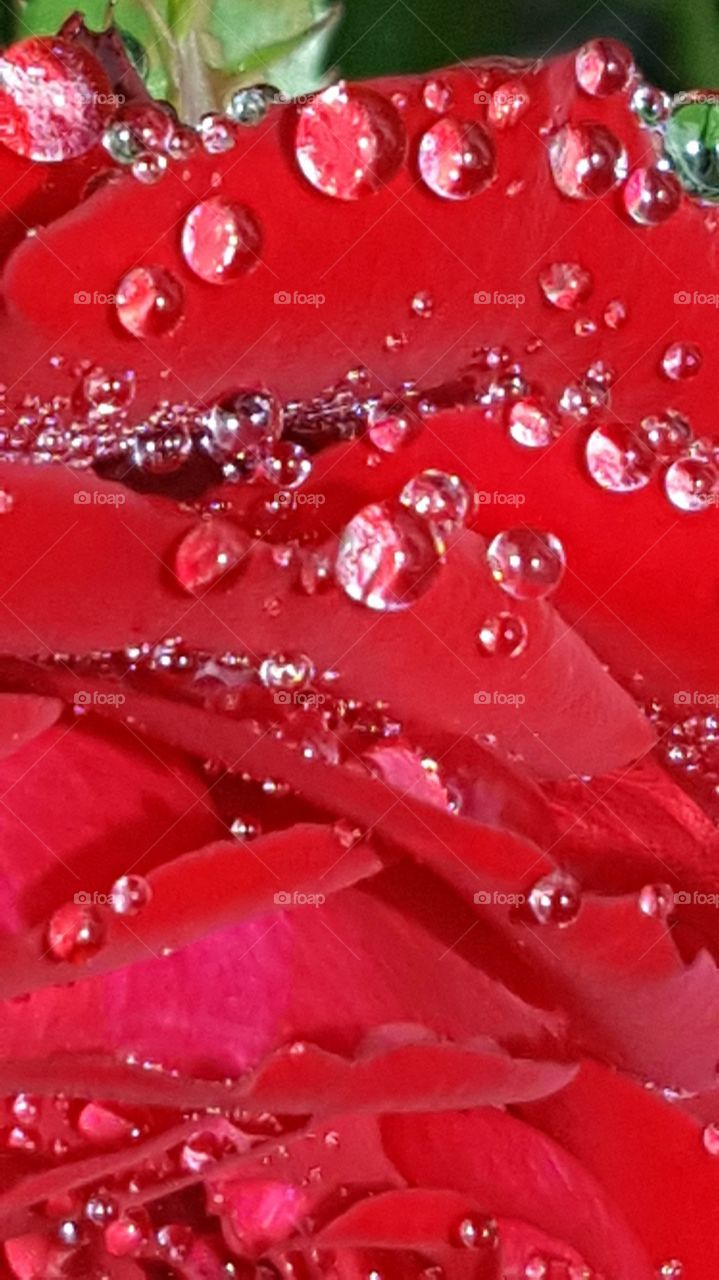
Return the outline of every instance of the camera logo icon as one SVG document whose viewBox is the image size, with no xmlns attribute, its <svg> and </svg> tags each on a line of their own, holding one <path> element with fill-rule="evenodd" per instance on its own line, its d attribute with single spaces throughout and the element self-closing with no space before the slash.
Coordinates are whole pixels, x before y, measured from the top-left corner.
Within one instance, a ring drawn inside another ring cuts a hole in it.
<svg viewBox="0 0 719 1280">
<path fill-rule="evenodd" d="M 76 505 L 89 505 L 91 502 L 91 493 L 87 491 L 78 491 L 73 495 L 73 500 Z"/>
<path fill-rule="evenodd" d="M 73 896 L 73 900 L 74 904 L 84 906 L 93 904 L 93 895 L 85 891 L 78 891 Z"/>
<path fill-rule="evenodd" d="M 687 891 L 678 891 L 674 893 L 674 905 L 689 905 L 692 901 L 692 895 Z"/>
<path fill-rule="evenodd" d="M 292 295 L 289 291 L 283 290 L 275 291 L 274 298 L 275 304 L 284 305 L 288 305 L 292 303 Z"/>
<path fill-rule="evenodd" d="M 87 691 L 80 690 L 75 692 L 73 700 L 76 706 L 87 706 L 91 704 L 92 698 L 91 694 Z"/>
<path fill-rule="evenodd" d="M 692 301 L 692 295 L 688 291 L 682 290 L 674 293 L 674 303 L 678 305 L 690 305 Z"/>
<path fill-rule="evenodd" d="M 480 690 L 474 694 L 474 703 L 478 705 L 489 705 L 492 701 L 492 697 L 491 693 L 485 690 Z"/>
<path fill-rule="evenodd" d="M 82 290 L 74 293 L 74 303 L 80 305 L 90 305 L 92 302 L 92 296 L 88 291 Z"/>
<path fill-rule="evenodd" d="M 291 906 L 293 901 L 293 896 L 290 892 L 284 891 L 279 891 L 274 894 L 274 903 L 279 906 Z"/>
<path fill-rule="evenodd" d="M 485 290 L 481 290 L 474 293 L 474 303 L 478 305 L 487 305 L 491 304 L 492 296 L 490 292 Z"/>
<path fill-rule="evenodd" d="M 692 706 L 692 694 L 688 691 L 678 691 L 674 696 L 674 701 L 676 705 L 683 706 Z"/>
<path fill-rule="evenodd" d="M 473 901 L 477 905 L 490 905 L 492 902 L 492 893 L 488 891 L 483 890 L 475 892 Z"/>
<path fill-rule="evenodd" d="M 273 699 L 276 704 L 285 705 L 291 704 L 293 700 L 292 694 L 287 691 L 281 690 L 275 692 L 273 695 Z"/>
</svg>

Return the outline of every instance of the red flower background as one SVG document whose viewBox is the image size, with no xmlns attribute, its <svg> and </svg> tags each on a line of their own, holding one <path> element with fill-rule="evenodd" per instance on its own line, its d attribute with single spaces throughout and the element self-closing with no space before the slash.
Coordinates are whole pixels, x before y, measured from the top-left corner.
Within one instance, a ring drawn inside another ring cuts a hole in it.
<svg viewBox="0 0 719 1280">
<path fill-rule="evenodd" d="M 546 141 L 566 122 L 602 124 L 627 148 L 630 170 L 656 162 L 656 136 L 628 109 L 632 86 L 598 98 L 577 87 L 573 56 L 539 67 L 497 62 L 374 86 L 397 109 L 407 152 L 357 200 L 331 199 L 305 179 L 295 156 L 298 107 L 280 104 L 224 152 L 193 149 L 150 187 L 119 170 L 100 147 L 55 165 L 26 159 L 24 140 L 2 148 L 3 352 L 0 787 L 0 1025 L 2 1105 L 0 1224 L 10 1276 L 217 1277 L 245 1274 L 561 1280 L 707 1280 L 717 1274 L 719 1016 L 715 724 L 716 513 L 711 500 L 689 515 L 667 499 L 660 460 L 638 451 L 649 481 L 634 492 L 605 492 L 586 471 L 586 436 L 680 414 L 710 471 L 719 337 L 705 301 L 716 275 L 715 216 L 688 198 L 659 226 L 628 218 L 621 184 L 590 200 L 569 199 L 550 176 Z M 454 474 L 482 495 L 404 611 L 368 610 L 331 581 L 337 537 L 360 509 L 396 496 L 427 468 Z M 285 407 L 285 439 L 304 442 L 309 478 L 296 490 L 280 445 L 281 502 L 268 465 L 237 481 L 189 451 L 187 419 L 241 388 L 268 389 Z M 250 211 L 262 238 L 249 271 L 220 288 L 197 277 L 181 253 L 180 228 L 194 204 L 218 195 Z M 494 180 L 473 199 L 443 200 L 417 176 L 417 145 L 442 113 L 488 127 L 496 154 Z M 487 568 L 486 543 L 509 525 L 549 530 L 563 542 L 568 568 L 552 599 L 512 601 Z M 181 311 L 169 332 L 132 337 L 118 321 L 118 283 L 136 266 L 161 268 L 182 285 Z M 554 423 L 546 449 L 523 449 L 506 427 L 518 393 L 540 407 L 594 381 L 601 360 L 614 385 Z M 432 405 L 398 448 L 386 453 L 361 430 L 367 397 L 413 393 Z M 134 372 L 126 451 L 78 392 L 96 372 Z M 548 304 L 539 274 L 554 263 L 580 263 L 592 287 L 568 309 Z M 482 653 L 477 630 L 511 606 L 527 629 L 521 652 Z M 307 655 L 303 697 L 276 697 L 262 664 Z M 695 344 L 702 362 L 695 378 L 668 379 L 662 358 L 672 343 Z M 510 82 L 527 96 L 515 120 L 500 119 L 495 94 Z M 138 901 L 112 912 L 105 898 L 130 875 Z M 170 466 L 145 465 L 167 445 Z"/>
</svg>

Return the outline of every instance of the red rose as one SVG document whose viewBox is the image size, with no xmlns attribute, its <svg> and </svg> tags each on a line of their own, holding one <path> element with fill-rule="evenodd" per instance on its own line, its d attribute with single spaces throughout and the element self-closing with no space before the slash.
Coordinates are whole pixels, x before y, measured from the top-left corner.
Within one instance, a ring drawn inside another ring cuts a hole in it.
<svg viewBox="0 0 719 1280">
<path fill-rule="evenodd" d="M 0 1230 L 11 1277 L 206 1278 L 249 1273 L 541 1280 L 707 1280 L 717 1273 L 717 837 L 713 546 L 718 464 L 707 412 L 717 338 L 706 321 L 712 244 L 711 169 L 689 141 L 706 103 L 669 104 L 641 82 L 625 49 L 603 41 L 542 67 L 495 61 L 430 77 L 333 88 L 303 104 L 278 103 L 262 88 L 234 107 L 259 116 L 254 129 L 214 115 L 193 131 L 145 96 L 113 35 L 95 40 L 75 21 L 57 41 L 21 45 L 7 55 L 0 110 L 6 197 L 4 311 L 0 598 L 0 1076 L 2 1103 Z M 66 80 L 66 114 L 47 114 L 59 79 Z M 16 219 L 41 225 L 22 243 Z"/>
</svg>

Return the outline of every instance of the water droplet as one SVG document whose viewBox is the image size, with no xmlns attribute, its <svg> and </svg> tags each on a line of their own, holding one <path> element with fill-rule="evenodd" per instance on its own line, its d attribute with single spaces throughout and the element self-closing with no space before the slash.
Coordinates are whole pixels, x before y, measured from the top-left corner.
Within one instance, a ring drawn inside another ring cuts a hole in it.
<svg viewBox="0 0 719 1280">
<path fill-rule="evenodd" d="M 419 168 L 422 179 L 430 189 L 443 198 L 458 200 L 468 199 L 481 193 L 496 178 L 496 162 L 494 145 L 489 134 L 480 124 L 447 116 L 436 122 L 421 138 L 418 155 Z"/>
<path fill-rule="evenodd" d="M 560 927 L 570 924 L 577 916 L 581 903 L 581 896 L 578 883 L 571 875 L 560 870 L 555 870 L 539 880 L 531 889 L 528 899 L 530 910 L 538 923 L 544 925 L 550 924 Z"/>
<path fill-rule="evenodd" d="M 115 304 L 118 318 L 123 327 L 134 336 L 140 338 L 158 337 L 172 332 L 177 326 L 183 315 L 184 291 L 178 280 L 167 270 L 158 266 L 134 268 L 123 277 L 118 287 Z"/>
<path fill-rule="evenodd" d="M 577 263 L 571 262 L 556 262 L 540 271 L 539 283 L 546 300 L 554 306 L 562 310 L 570 310 L 587 299 L 592 291 L 593 283 L 591 274 Z"/>
<path fill-rule="evenodd" d="M 619 299 L 612 299 L 606 306 L 603 316 L 604 322 L 607 327 L 613 330 L 619 329 L 626 321 L 628 316 L 626 305 Z"/>
<path fill-rule="evenodd" d="M 234 148 L 236 144 L 236 136 L 233 124 L 224 116 L 218 113 L 208 113 L 202 117 L 198 130 L 201 143 L 205 151 L 209 154 L 224 154 Z"/>
<path fill-rule="evenodd" d="M 105 1227 L 117 1215 L 117 1204 L 108 1194 L 99 1192 L 90 1196 L 85 1204 L 85 1217 L 94 1225 L 98 1227 Z"/>
<path fill-rule="evenodd" d="M 79 43 L 57 36 L 23 39 L 3 51 L 0 61 L 0 142 L 18 154 L 40 162 L 62 162 L 85 154 L 99 142 L 109 110 L 107 81 L 95 57 Z"/>
<path fill-rule="evenodd" d="M 685 1270 L 683 1263 L 677 1259 L 671 1259 L 661 1265 L 658 1271 L 658 1280 L 684 1280 Z"/>
<path fill-rule="evenodd" d="M 636 88 L 631 98 L 630 105 L 631 109 L 637 116 L 642 124 L 649 127 L 655 127 L 664 123 L 668 117 L 671 107 L 671 99 L 666 92 L 649 84 L 643 83 Z"/>
<path fill-rule="evenodd" d="M 372 404 L 367 415 L 367 434 L 373 445 L 382 452 L 393 453 L 412 441 L 421 430 L 421 420 L 416 411 L 402 400 L 389 403 Z"/>
<path fill-rule="evenodd" d="M 122 1215 L 106 1227 L 103 1234 L 104 1247 L 111 1258 L 131 1257 L 139 1254 L 149 1239 L 151 1230 L 149 1216 L 144 1208 L 126 1209 Z"/>
<path fill-rule="evenodd" d="M 132 176 L 143 185 L 153 185 L 160 181 L 167 171 L 168 163 L 166 156 L 144 151 L 132 161 Z"/>
<path fill-rule="evenodd" d="M 432 295 L 426 291 L 419 291 L 412 297 L 410 305 L 412 312 L 419 317 L 427 319 L 432 317 L 434 309 L 434 301 Z"/>
<path fill-rule="evenodd" d="M 106 924 L 100 911 L 94 905 L 74 902 L 66 904 L 57 910 L 51 918 L 47 929 L 46 942 L 48 949 L 54 960 L 76 964 L 84 963 L 101 949 L 104 944 L 106 935 Z"/>
<path fill-rule="evenodd" d="M 528 639 L 527 625 L 521 617 L 507 612 L 503 612 L 485 619 L 477 634 L 477 645 L 482 656 L 517 657 L 525 650 Z"/>
<path fill-rule="evenodd" d="M 172 1223 L 161 1226 L 157 1231 L 155 1238 L 164 1260 L 174 1264 L 181 1263 L 187 1258 L 194 1239 L 193 1231 L 189 1226 L 179 1223 Z"/>
<path fill-rule="evenodd" d="M 580 48 L 576 56 L 575 65 L 577 83 L 584 92 L 593 97 L 604 98 L 625 88 L 633 69 L 631 53 L 627 48 L 616 40 L 599 38 L 589 41 Z"/>
<path fill-rule="evenodd" d="M 707 510 L 711 506 L 715 506 L 719 497 L 719 473 L 715 465 L 707 459 L 689 456 L 677 458 L 667 469 L 664 480 L 666 494 L 673 506 L 682 511 L 694 513 Z"/>
<path fill-rule="evenodd" d="M 237 840 L 243 842 L 255 839 L 261 834 L 261 828 L 259 823 L 253 818 L 247 815 L 243 815 L 234 819 L 230 827 L 230 831 L 233 837 Z"/>
<path fill-rule="evenodd" d="M 665 350 L 661 363 L 662 371 L 667 378 L 674 381 L 682 381 L 696 376 L 700 371 L 702 364 L 702 353 L 697 344 L 689 342 L 674 342 Z"/>
<path fill-rule="evenodd" d="M 656 465 L 655 457 L 639 435 L 620 423 L 608 422 L 593 430 L 586 443 L 586 458 L 588 470 L 592 478 L 600 487 L 615 493 L 626 493 L 642 489 L 648 484 Z"/>
<path fill-rule="evenodd" d="M 115 163 L 121 165 L 131 165 L 144 148 L 138 142 L 130 125 L 115 120 L 104 130 L 101 141 L 104 148 Z"/>
<path fill-rule="evenodd" d="M 345 200 L 350 200 L 375 191 L 390 180 L 400 167 L 405 154 L 406 140 L 403 124 L 393 104 L 375 91 L 359 86 L 348 87 L 343 81 L 318 94 L 299 111 L 295 146 L 298 163 L 307 180 L 323 194 Z"/>
<path fill-rule="evenodd" d="M 283 654 L 274 654 L 265 658 L 259 666 L 259 676 L 262 683 L 267 689 L 292 690 L 302 689 L 311 682 L 315 674 L 314 665 L 309 657 L 304 654 L 287 655 Z"/>
<path fill-rule="evenodd" d="M 149 903 L 152 897 L 152 887 L 146 879 L 137 875 L 126 875 L 116 880 L 112 885 L 110 897 L 112 910 L 117 914 L 125 916 L 133 916 L 142 911 Z"/>
<path fill-rule="evenodd" d="M 639 423 L 639 434 L 658 459 L 666 461 L 676 458 L 691 440 L 692 431 L 688 421 L 675 411 L 667 410 L 664 414 L 647 416 Z"/>
<path fill-rule="evenodd" d="M 673 108 L 666 126 L 665 147 L 675 166 L 676 174 L 683 187 L 693 195 L 712 201 L 719 199 L 719 106 L 715 101 L 687 100 L 687 94 L 682 94 L 678 105 Z"/>
<path fill-rule="evenodd" d="M 14 504 L 14 497 L 10 492 L 4 489 L 0 489 L 0 515 L 4 515 L 8 514 L 13 510 Z"/>
<path fill-rule="evenodd" d="M 510 409 L 508 419 L 509 434 L 516 443 L 528 448 L 542 448 L 548 446 L 558 434 L 558 425 L 552 414 L 534 401 L 526 399 L 522 399 L 515 402 Z"/>
<path fill-rule="evenodd" d="M 225 1148 L 221 1137 L 211 1131 L 195 1133 L 183 1146 L 180 1155 L 180 1164 L 183 1169 L 192 1173 L 203 1173 L 216 1163 L 222 1155 Z"/>
<path fill-rule="evenodd" d="M 223 578 L 229 581 L 230 572 L 238 566 L 249 548 L 249 539 L 238 526 L 222 518 L 200 522 L 185 535 L 176 551 L 175 560 L 175 573 L 179 583 L 188 593 L 198 593 Z"/>
<path fill-rule="evenodd" d="M 627 176 L 627 160 L 626 153 L 618 139 L 603 124 L 585 123 L 574 126 L 568 124 L 561 127 L 552 137 L 549 143 L 549 161 L 554 181 L 561 193 L 570 198 L 587 199 L 604 195 Z"/>
<path fill-rule="evenodd" d="M 185 220 L 182 232 L 182 253 L 188 265 L 195 274 L 209 283 L 229 284 L 257 264 L 262 241 L 260 227 L 254 215 L 243 206 L 215 196 L 196 204 Z"/>
<path fill-rule="evenodd" d="M 312 461 L 302 446 L 289 440 L 282 440 L 274 443 L 271 450 L 263 455 L 260 466 L 263 475 L 272 484 L 282 489 L 293 490 L 306 483 L 312 473 Z"/>
<path fill-rule="evenodd" d="M 496 1220 L 469 1214 L 458 1223 L 454 1234 L 458 1243 L 466 1248 L 491 1253 L 498 1247 L 499 1237 Z"/>
<path fill-rule="evenodd" d="M 167 104 L 163 105 L 152 101 L 148 102 L 137 101 L 122 104 L 117 110 L 115 116 L 115 124 L 128 129 L 138 152 L 144 151 L 161 153 L 165 151 L 171 138 L 177 122 L 174 110 Z"/>
<path fill-rule="evenodd" d="M 719 1124 L 715 1123 L 710 1123 L 705 1126 L 702 1136 L 702 1139 L 705 1150 L 712 1156 L 719 1156 Z"/>
<path fill-rule="evenodd" d="M 370 504 L 355 515 L 341 534 L 335 570 L 338 583 L 350 598 L 373 610 L 392 611 L 409 607 L 432 585 L 440 563 L 432 532 L 426 523 L 400 504 Z"/>
<path fill-rule="evenodd" d="M 447 111 L 452 104 L 453 98 L 452 91 L 448 85 L 440 80 L 431 79 L 424 83 L 422 91 L 422 98 L 427 109 L 438 114 Z"/>
<path fill-rule="evenodd" d="M 86 375 L 81 383 L 80 397 L 85 407 L 102 417 L 109 417 L 128 408 L 135 397 L 136 383 L 136 376 L 133 370 L 125 370 L 118 373 L 108 374 L 104 370 L 96 369 Z"/>
<path fill-rule="evenodd" d="M 472 490 L 459 476 L 433 469 L 428 469 L 409 480 L 400 493 L 399 501 L 429 523 L 436 541 L 445 538 L 462 527 L 473 508 L 474 502 Z"/>
<path fill-rule="evenodd" d="M 253 86 L 235 91 L 230 98 L 227 108 L 227 115 L 234 123 L 248 127 L 254 127 L 260 124 L 266 116 L 271 99 L 270 95 L 265 86 Z"/>
<path fill-rule="evenodd" d="M 648 884 L 641 889 L 638 899 L 639 911 L 646 916 L 666 922 L 674 911 L 674 892 L 670 885 L 664 884 Z"/>
<path fill-rule="evenodd" d="M 164 429 L 159 425 L 134 439 L 130 455 L 134 466 L 151 476 L 162 476 L 174 474 L 187 462 L 192 451 L 192 440 L 188 431 L 176 426 L 169 426 Z"/>
<path fill-rule="evenodd" d="M 488 110 L 488 121 L 497 128 L 502 129 L 515 125 L 525 113 L 530 105 L 530 98 L 529 93 L 525 85 L 518 81 L 508 81 L 495 89 L 491 97 Z"/>
<path fill-rule="evenodd" d="M 509 594 L 518 599 L 543 599 L 557 588 L 563 576 L 566 563 L 564 549 L 560 540 L 553 534 L 522 526 L 513 530 L 500 532 L 492 541 L 487 550 L 487 560 L 494 580 Z"/>
<path fill-rule="evenodd" d="M 623 189 L 624 204 L 628 214 L 637 223 L 647 226 L 657 225 L 663 222 L 676 212 L 681 202 L 682 192 L 680 184 L 671 172 L 665 172 L 655 167 L 640 167 L 632 171 Z"/>
<path fill-rule="evenodd" d="M 265 390 L 242 390 L 224 398 L 204 414 L 202 420 L 202 433 L 199 439 L 200 448 L 216 463 L 243 465 L 250 461 L 259 461 L 262 448 L 272 441 L 278 439 L 282 430 L 282 408 L 277 398 Z"/>
</svg>

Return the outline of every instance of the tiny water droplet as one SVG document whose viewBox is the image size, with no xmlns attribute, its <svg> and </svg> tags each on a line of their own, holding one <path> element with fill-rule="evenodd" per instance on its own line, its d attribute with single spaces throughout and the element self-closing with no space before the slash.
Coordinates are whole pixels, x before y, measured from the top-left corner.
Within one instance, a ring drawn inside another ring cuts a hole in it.
<svg viewBox="0 0 719 1280">
<path fill-rule="evenodd" d="M 168 169 L 168 162 L 166 156 L 148 152 L 141 152 L 132 162 L 131 171 L 135 180 L 146 186 L 154 185 L 162 179 Z"/>
<path fill-rule="evenodd" d="M 705 1150 L 712 1156 L 719 1156 L 719 1124 L 713 1122 L 706 1125 L 702 1134 L 702 1139 Z"/>
<path fill-rule="evenodd" d="M 433 469 L 428 469 L 409 480 L 400 493 L 399 501 L 430 524 L 436 541 L 445 538 L 462 527 L 472 510 L 474 501 L 471 489 L 459 476 Z"/>
<path fill-rule="evenodd" d="M 233 125 L 224 115 L 217 113 L 208 113 L 201 118 L 198 131 L 201 143 L 205 151 L 209 154 L 224 154 L 234 148 L 236 144 L 236 133 Z"/>
<path fill-rule="evenodd" d="M 574 126 L 567 124 L 563 126 L 551 137 L 548 148 L 551 171 L 556 185 L 562 194 L 572 199 L 588 199 L 606 194 L 627 175 L 627 158 L 625 150 L 614 134 L 601 124 L 585 123 Z"/>
<path fill-rule="evenodd" d="M 422 87 L 422 98 L 427 109 L 438 114 L 445 112 L 452 105 L 453 97 L 451 88 L 445 83 L 436 79 L 429 79 Z"/>
<path fill-rule="evenodd" d="M 495 128 L 502 129 L 514 126 L 526 112 L 530 105 L 530 97 L 527 87 L 519 81 L 509 81 L 499 86 L 493 91 L 488 108 L 488 120 Z"/>
<path fill-rule="evenodd" d="M 434 310 L 434 301 L 432 296 L 428 291 L 419 290 L 411 299 L 410 306 L 413 313 L 418 316 L 425 319 L 431 318 Z"/>
<path fill-rule="evenodd" d="M 648 415 L 639 423 L 639 433 L 656 457 L 664 461 L 671 461 L 681 453 L 691 440 L 692 433 L 690 423 L 675 410 L 667 410 L 664 414 Z"/>
<path fill-rule="evenodd" d="M 645 915 L 663 922 L 667 921 L 673 912 L 674 908 L 674 892 L 670 885 L 664 884 L 648 884 L 641 889 L 638 899 L 638 904 L 640 912 Z"/>
<path fill-rule="evenodd" d="M 398 400 L 388 404 L 382 403 L 374 404 L 370 407 L 367 417 L 367 436 L 375 447 L 383 453 L 393 453 L 412 442 L 421 430 L 422 424 L 418 413 L 404 401 Z"/>
<path fill-rule="evenodd" d="M 559 869 L 541 878 L 531 889 L 528 899 L 530 910 L 539 924 L 563 927 L 573 922 L 578 914 L 581 904 L 581 896 L 578 883 L 571 875 Z"/>
<path fill-rule="evenodd" d="M 142 1208 L 126 1209 L 122 1215 L 108 1225 L 105 1229 L 103 1235 L 104 1247 L 109 1255 L 116 1258 L 131 1257 L 139 1254 L 149 1239 L 151 1232 L 149 1214 Z"/>
<path fill-rule="evenodd" d="M 705 458 L 684 456 L 673 461 L 665 473 L 664 484 L 667 496 L 674 507 L 684 512 L 693 513 L 705 511 L 710 507 L 716 505 L 719 497 L 719 472 L 712 462 Z"/>
<path fill-rule="evenodd" d="M 607 305 L 604 311 L 603 317 L 605 325 L 612 330 L 618 330 L 626 321 L 628 315 L 626 305 L 619 299 L 612 299 Z"/>
<path fill-rule="evenodd" d="M 679 342 L 669 344 L 662 357 L 661 366 L 663 372 L 667 378 L 673 381 L 682 381 L 696 376 L 700 371 L 702 364 L 702 354 L 698 345 L 691 342 Z"/>
<path fill-rule="evenodd" d="M 503 612 L 485 619 L 476 635 L 478 648 L 482 656 L 517 657 L 525 650 L 528 639 L 527 625 L 521 617 L 507 612 Z"/>
<path fill-rule="evenodd" d="M 203 280 L 215 284 L 230 284 L 257 264 L 262 242 L 262 235 L 258 221 L 250 210 L 239 204 L 217 197 L 211 197 L 195 205 L 186 218 L 183 226 L 181 241 L 183 257 L 192 271 Z"/>
<path fill-rule="evenodd" d="M 183 315 L 184 291 L 178 280 L 166 269 L 156 266 L 134 268 L 123 277 L 118 286 L 115 304 L 118 318 L 123 327 L 134 336 L 140 338 L 158 337 L 172 332 L 177 326 Z"/>
<path fill-rule="evenodd" d="M 237 90 L 232 94 L 227 107 L 227 115 L 234 123 L 247 127 L 255 127 L 265 119 L 271 99 L 267 89 L 263 86 L 254 86 Z"/>
<path fill-rule="evenodd" d="M 636 222 L 645 226 L 659 225 L 673 215 L 680 206 L 682 195 L 681 187 L 675 176 L 670 172 L 664 172 L 655 167 L 640 167 L 632 171 L 623 189 L 623 200 L 628 214 Z"/>
<path fill-rule="evenodd" d="M 237 840 L 243 842 L 255 839 L 261 834 L 261 828 L 258 822 L 253 818 L 247 815 L 243 815 L 235 818 L 231 824 L 230 831 L 233 837 Z"/>
<path fill-rule="evenodd" d="M 490 1253 L 497 1249 L 499 1242 L 499 1236 L 497 1224 L 494 1219 L 482 1217 L 474 1214 L 469 1214 L 458 1223 L 454 1233 L 457 1242 L 465 1248 L 482 1252 Z"/>
<path fill-rule="evenodd" d="M 110 896 L 110 904 L 112 909 L 116 914 L 126 916 L 134 916 L 143 910 L 149 903 L 152 897 L 152 888 L 148 881 L 143 877 L 136 875 L 127 875 L 117 879 L 112 886 Z"/>
<path fill-rule="evenodd" d="M 54 960 L 76 964 L 82 964 L 98 952 L 104 944 L 106 936 L 106 923 L 101 913 L 94 905 L 72 902 L 60 907 L 51 918 L 47 930 L 46 941 L 49 952 Z"/>
<path fill-rule="evenodd" d="M 553 534 L 522 526 L 496 535 L 487 549 L 487 561 L 494 580 L 509 594 L 518 599 L 541 599 L 556 590 L 563 576 L 566 563 L 564 549 L 560 540 Z"/>
<path fill-rule="evenodd" d="M 608 422 L 593 430 L 586 442 L 586 458 L 588 471 L 594 481 L 605 490 L 616 493 L 628 493 L 644 488 L 649 482 L 656 465 L 656 459 L 639 434 L 619 423 Z"/>
<path fill-rule="evenodd" d="M 652 128 L 662 124 L 667 120 L 671 107 L 671 99 L 666 92 L 649 84 L 643 83 L 636 88 L 631 98 L 630 105 L 631 109 L 637 116 L 642 124 Z"/>
<path fill-rule="evenodd" d="M 613 39 L 600 38 L 591 40 L 580 48 L 575 59 L 575 68 L 577 83 L 584 92 L 593 97 L 604 98 L 625 88 L 628 82 L 633 69 L 631 53 L 624 45 Z"/>
<path fill-rule="evenodd" d="M 479 195 L 496 177 L 496 161 L 494 144 L 488 132 L 478 123 L 445 116 L 425 132 L 420 141 L 418 156 L 420 175 L 427 186 L 436 194 L 446 199 L 463 200 Z"/>
<path fill-rule="evenodd" d="M 590 296 L 593 286 L 591 273 L 575 262 L 555 262 L 543 269 L 539 276 L 540 287 L 547 301 L 554 306 L 562 310 L 571 310 Z"/>
<path fill-rule="evenodd" d="M 281 440 L 272 444 L 271 450 L 262 455 L 260 469 L 264 477 L 272 484 L 284 490 L 295 490 L 307 482 L 312 473 L 312 460 L 302 446 L 289 440 Z"/>
<path fill-rule="evenodd" d="M 302 689 L 312 681 L 315 675 L 315 666 L 307 655 L 301 653 L 289 655 L 278 653 L 264 658 L 259 667 L 259 679 L 266 689 L 293 690 Z"/>
<path fill-rule="evenodd" d="M 198 593 L 226 576 L 229 581 L 230 572 L 238 566 L 249 548 L 249 539 L 238 526 L 222 518 L 201 521 L 184 536 L 175 554 L 175 573 L 179 583 L 189 593 Z"/>
</svg>

